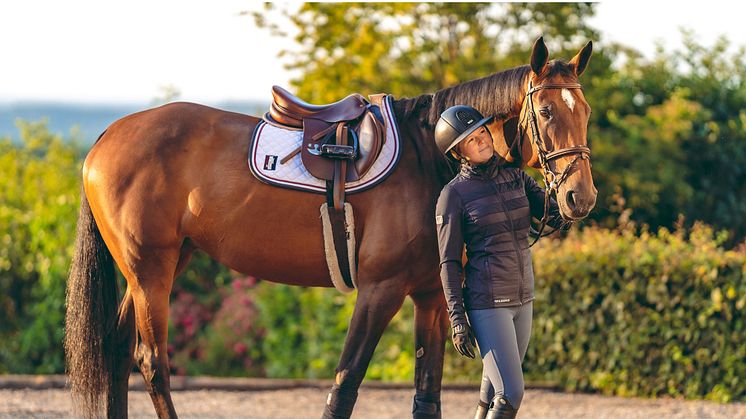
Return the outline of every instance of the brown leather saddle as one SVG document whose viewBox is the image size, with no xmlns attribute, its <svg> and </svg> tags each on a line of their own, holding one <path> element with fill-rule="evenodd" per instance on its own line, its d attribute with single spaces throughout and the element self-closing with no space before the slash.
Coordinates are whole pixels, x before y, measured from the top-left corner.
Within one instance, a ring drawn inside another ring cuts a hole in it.
<svg viewBox="0 0 746 419">
<path fill-rule="evenodd" d="M 272 86 L 273 101 L 269 111 L 264 117 L 268 122 L 290 128 L 303 130 L 302 146 L 280 160 L 282 165 L 300 151 L 303 165 L 313 176 L 327 181 L 328 204 L 341 212 L 344 204 L 344 183 L 355 181 L 363 177 L 371 167 L 381 152 L 385 138 L 385 127 L 380 109 L 382 95 L 371 96 L 372 104 L 359 94 L 352 94 L 339 101 L 325 105 L 315 105 L 307 103 L 278 86 Z"/>
</svg>

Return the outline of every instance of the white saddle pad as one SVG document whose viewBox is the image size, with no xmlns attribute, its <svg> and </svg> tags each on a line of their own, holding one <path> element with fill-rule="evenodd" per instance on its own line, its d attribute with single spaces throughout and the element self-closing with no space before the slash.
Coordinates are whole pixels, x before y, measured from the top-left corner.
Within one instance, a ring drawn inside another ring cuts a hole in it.
<svg viewBox="0 0 746 419">
<path fill-rule="evenodd" d="M 272 185 L 299 190 L 321 193 L 326 193 L 326 182 L 311 175 L 302 164 L 300 152 L 283 164 L 279 163 L 283 158 L 302 145 L 303 130 L 297 129 L 288 129 L 271 124 L 263 120 L 255 128 L 249 150 L 248 162 L 252 173 L 261 181 Z M 346 184 L 346 193 L 360 192 L 381 182 L 392 172 L 399 159 L 401 147 L 399 135 L 392 109 L 392 105 L 390 95 L 383 98 L 381 113 L 385 121 L 386 131 L 386 139 L 379 156 L 365 175 L 358 180 Z"/>
</svg>

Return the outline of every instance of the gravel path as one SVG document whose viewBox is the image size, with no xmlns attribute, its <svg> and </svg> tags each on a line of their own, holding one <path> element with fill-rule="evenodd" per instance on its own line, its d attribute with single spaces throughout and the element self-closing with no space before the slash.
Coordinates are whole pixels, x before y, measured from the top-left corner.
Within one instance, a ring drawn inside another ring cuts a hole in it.
<svg viewBox="0 0 746 419">
<path fill-rule="evenodd" d="M 746 418 L 746 403 L 730 404 L 725 405 L 702 401 L 688 401 L 668 399 L 650 400 L 561 393 L 543 390 L 527 390 L 518 418 L 620 418 L 624 419 L 715 418 Z M 176 391 L 172 393 L 176 408 L 181 418 L 319 418 L 326 398 L 327 391 L 313 388 L 257 391 Z M 71 418 L 71 402 L 67 391 L 60 389 L 41 390 L 0 390 L 0 418 Z M 364 419 L 397 419 L 410 417 L 411 401 L 414 390 L 397 390 L 361 388 L 353 418 Z M 478 391 L 444 390 L 442 397 L 444 419 L 457 418 L 471 418 Z M 156 418 L 154 410 L 147 393 L 140 391 L 130 391 L 129 402 L 129 418 Z"/>
</svg>

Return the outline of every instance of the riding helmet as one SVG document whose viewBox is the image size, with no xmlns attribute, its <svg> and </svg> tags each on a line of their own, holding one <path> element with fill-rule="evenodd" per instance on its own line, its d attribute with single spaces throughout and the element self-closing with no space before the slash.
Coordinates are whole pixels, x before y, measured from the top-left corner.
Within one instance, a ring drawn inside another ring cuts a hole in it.
<svg viewBox="0 0 746 419">
<path fill-rule="evenodd" d="M 461 105 L 457 105 L 449 108 L 442 113 L 435 127 L 435 138 L 436 144 L 440 151 L 447 154 L 452 148 L 478 128 L 491 121 L 493 117 L 484 118 L 477 110 L 469 106 Z"/>
</svg>

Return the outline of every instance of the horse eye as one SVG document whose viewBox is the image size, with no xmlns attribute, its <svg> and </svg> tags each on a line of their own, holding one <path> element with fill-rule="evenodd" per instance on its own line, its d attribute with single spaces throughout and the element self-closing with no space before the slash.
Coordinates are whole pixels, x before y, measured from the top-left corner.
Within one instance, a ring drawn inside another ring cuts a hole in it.
<svg viewBox="0 0 746 419">
<path fill-rule="evenodd" d="M 541 108 L 539 111 L 540 115 L 545 118 L 547 118 L 547 119 L 551 117 L 551 115 L 550 111 L 546 108 Z"/>
</svg>

